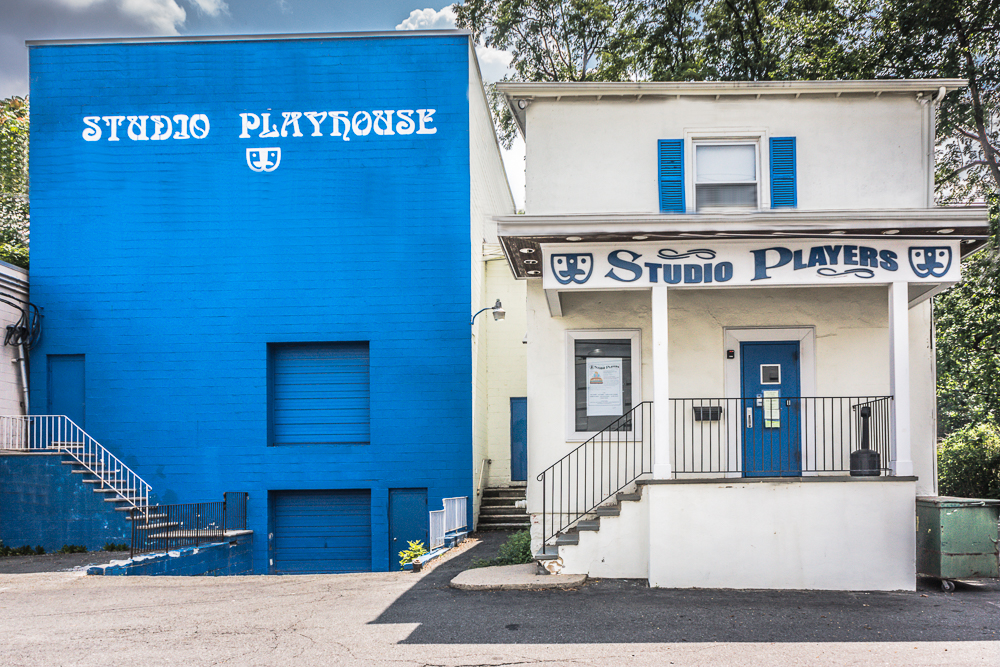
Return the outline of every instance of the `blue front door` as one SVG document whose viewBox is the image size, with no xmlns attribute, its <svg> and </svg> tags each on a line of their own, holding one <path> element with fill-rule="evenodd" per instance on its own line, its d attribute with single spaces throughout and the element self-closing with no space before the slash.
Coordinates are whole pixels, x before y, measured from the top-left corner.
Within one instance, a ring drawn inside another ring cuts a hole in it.
<svg viewBox="0 0 1000 667">
<path fill-rule="evenodd" d="M 511 397 L 510 402 L 510 436 L 511 458 L 511 481 L 527 481 L 527 422 L 526 397 Z"/>
<path fill-rule="evenodd" d="M 81 428 L 85 428 L 85 355 L 47 355 L 47 415 L 65 415 Z"/>
<path fill-rule="evenodd" d="M 408 541 L 420 541 L 429 551 L 429 523 L 427 489 L 389 489 L 390 570 L 401 570 L 399 552 L 409 549 Z"/>
<path fill-rule="evenodd" d="M 799 341 L 776 342 L 741 342 L 743 444 L 743 474 L 748 477 L 801 476 Z"/>
</svg>

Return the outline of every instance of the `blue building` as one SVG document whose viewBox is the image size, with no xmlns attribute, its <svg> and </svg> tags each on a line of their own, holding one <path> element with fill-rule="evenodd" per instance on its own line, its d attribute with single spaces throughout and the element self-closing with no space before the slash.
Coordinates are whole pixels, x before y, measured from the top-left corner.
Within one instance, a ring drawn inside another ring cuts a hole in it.
<svg viewBox="0 0 1000 667">
<path fill-rule="evenodd" d="M 427 512 L 449 497 L 474 496 L 473 389 L 480 364 L 469 331 L 469 314 L 483 306 L 482 241 L 496 240 L 489 217 L 514 211 L 470 39 L 463 31 L 436 32 L 30 43 L 32 118 L 32 301 L 43 310 L 43 338 L 31 355 L 31 413 L 68 416 L 149 484 L 151 505 L 220 499 L 224 491 L 249 492 L 248 527 L 254 531 L 254 571 L 259 572 L 394 570 L 396 546 L 427 534 Z"/>
</svg>

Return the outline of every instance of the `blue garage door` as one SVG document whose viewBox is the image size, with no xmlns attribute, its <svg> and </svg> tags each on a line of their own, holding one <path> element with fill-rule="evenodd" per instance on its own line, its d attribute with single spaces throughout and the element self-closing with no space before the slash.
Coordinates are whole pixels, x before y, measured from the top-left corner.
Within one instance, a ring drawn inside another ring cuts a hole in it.
<svg viewBox="0 0 1000 667">
<path fill-rule="evenodd" d="M 270 416 L 271 444 L 276 445 L 367 444 L 370 440 L 369 395 L 369 351 L 366 343 L 335 343 L 271 345 L 269 349 L 271 363 Z"/>
<path fill-rule="evenodd" d="M 371 523 L 369 490 L 338 490 L 334 491 L 293 491 L 271 492 L 272 501 L 273 565 L 273 573 L 329 573 L 371 571 Z"/>
</svg>

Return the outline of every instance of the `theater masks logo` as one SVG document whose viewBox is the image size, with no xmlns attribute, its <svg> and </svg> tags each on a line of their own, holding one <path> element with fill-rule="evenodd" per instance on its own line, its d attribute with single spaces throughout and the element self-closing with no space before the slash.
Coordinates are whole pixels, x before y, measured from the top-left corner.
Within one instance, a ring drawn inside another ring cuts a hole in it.
<svg viewBox="0 0 1000 667">
<path fill-rule="evenodd" d="M 272 172 L 279 166 L 281 158 L 281 149 L 278 147 L 270 147 L 268 148 L 250 148 L 246 149 L 246 158 L 248 166 L 255 172 Z"/>
<path fill-rule="evenodd" d="M 920 278 L 926 278 L 930 276 L 939 278 L 945 276 L 950 268 L 952 260 L 951 247 L 910 247 L 909 252 L 909 262 L 916 276 Z"/>
<path fill-rule="evenodd" d="M 552 254 L 551 259 L 551 265 L 555 278 L 559 284 L 566 285 L 571 283 L 584 284 L 590 278 L 593 268 L 593 255 L 589 253 L 567 253 L 565 254 Z"/>
</svg>

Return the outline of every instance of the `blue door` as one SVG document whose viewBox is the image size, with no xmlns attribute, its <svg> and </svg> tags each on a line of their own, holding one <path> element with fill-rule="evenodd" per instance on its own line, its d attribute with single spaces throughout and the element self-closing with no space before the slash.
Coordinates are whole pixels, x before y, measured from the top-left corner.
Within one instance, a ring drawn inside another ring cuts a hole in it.
<svg viewBox="0 0 1000 667">
<path fill-rule="evenodd" d="M 47 355 L 47 415 L 65 415 L 81 428 L 85 428 L 85 376 L 84 371 L 85 355 Z"/>
<path fill-rule="evenodd" d="M 407 550 L 409 541 L 419 540 L 429 550 L 429 519 L 427 503 L 427 489 L 389 489 L 390 570 L 401 570 L 399 552 Z"/>
<path fill-rule="evenodd" d="M 511 458 L 511 481 L 527 481 L 527 422 L 526 397 L 511 397 L 510 402 L 510 436 Z"/>
<path fill-rule="evenodd" d="M 359 572 L 371 570 L 371 539 L 370 490 L 318 490 L 314 491 L 269 491 L 271 517 L 272 561 L 271 572 L 277 574 Z"/>
<path fill-rule="evenodd" d="M 742 405 L 744 432 L 743 447 L 744 477 L 801 476 L 799 341 L 781 342 L 741 342 Z"/>
</svg>

